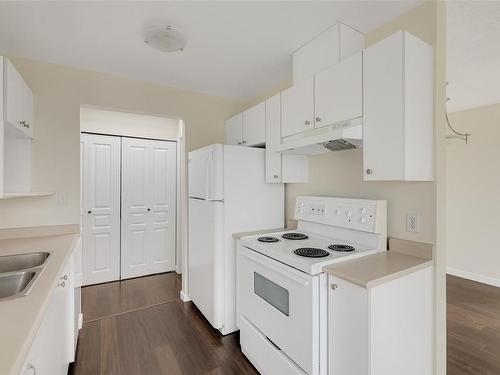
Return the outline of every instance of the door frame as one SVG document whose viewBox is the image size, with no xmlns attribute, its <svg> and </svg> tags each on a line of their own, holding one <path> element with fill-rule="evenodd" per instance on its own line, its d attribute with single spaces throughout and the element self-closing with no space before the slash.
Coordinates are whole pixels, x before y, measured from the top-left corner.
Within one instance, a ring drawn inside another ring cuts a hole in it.
<svg viewBox="0 0 500 375">
<path fill-rule="evenodd" d="M 168 138 L 153 138 L 145 136 L 141 137 L 136 135 L 132 136 L 121 134 L 113 134 L 105 131 L 101 132 L 93 132 L 80 130 L 80 139 L 85 134 L 141 139 L 176 142 L 176 211 L 175 218 L 176 222 L 175 241 L 175 273 L 182 274 L 185 270 L 187 263 L 184 255 L 187 255 L 187 165 L 185 133 L 185 124 L 182 119 L 178 119 L 178 130 L 176 139 Z M 120 258 L 121 256 L 121 224 L 120 226 Z M 187 279 L 186 282 L 186 288 L 184 288 L 184 276 L 182 282 L 183 285 L 182 290 L 187 290 Z M 121 200 L 120 198 L 120 219 L 122 213 Z M 120 167 L 120 185 L 122 172 Z M 83 191 L 80 192 L 81 199 L 83 196 Z M 121 271 L 121 258 L 120 260 L 120 273 Z"/>
</svg>

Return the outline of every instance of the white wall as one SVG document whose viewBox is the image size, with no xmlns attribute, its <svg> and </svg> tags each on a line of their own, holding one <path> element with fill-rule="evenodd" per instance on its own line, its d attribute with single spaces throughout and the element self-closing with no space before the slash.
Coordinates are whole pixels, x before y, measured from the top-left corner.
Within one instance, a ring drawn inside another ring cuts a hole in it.
<svg viewBox="0 0 500 375">
<path fill-rule="evenodd" d="M 477 108 L 450 114 L 450 121 L 456 129 L 472 133 L 468 144 L 458 140 L 447 140 L 447 146 L 447 240 L 448 247 L 447 256 L 448 272 L 463 277 L 500 286 L 500 207 L 500 104 Z"/>
</svg>

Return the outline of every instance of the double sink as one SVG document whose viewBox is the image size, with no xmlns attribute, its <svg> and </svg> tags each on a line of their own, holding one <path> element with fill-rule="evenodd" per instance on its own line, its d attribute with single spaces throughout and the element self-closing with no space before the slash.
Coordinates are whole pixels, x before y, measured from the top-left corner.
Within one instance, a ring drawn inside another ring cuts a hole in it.
<svg viewBox="0 0 500 375">
<path fill-rule="evenodd" d="M 0 301 L 13 298 L 20 297 L 27 294 L 33 285 L 36 279 L 40 274 L 50 255 L 48 252 L 35 252 L 37 253 L 20 254 L 5 256 L 0 256 Z"/>
</svg>

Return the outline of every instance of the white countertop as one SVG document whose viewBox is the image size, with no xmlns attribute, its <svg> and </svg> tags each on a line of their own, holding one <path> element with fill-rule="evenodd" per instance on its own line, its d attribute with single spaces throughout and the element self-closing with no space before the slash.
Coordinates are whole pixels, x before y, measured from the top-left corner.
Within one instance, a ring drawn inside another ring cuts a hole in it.
<svg viewBox="0 0 500 375">
<path fill-rule="evenodd" d="M 42 320 L 58 281 L 60 275 L 76 243 L 78 234 L 66 234 L 64 235 L 52 235 L 44 237 L 32 237 L 0 240 L 0 256 L 7 255 L 45 251 L 51 254 L 42 272 L 33 285 L 28 295 L 13 299 L 0 301 L 0 330 L 1 334 L 0 345 L 0 374 L 19 374 Z"/>
</svg>

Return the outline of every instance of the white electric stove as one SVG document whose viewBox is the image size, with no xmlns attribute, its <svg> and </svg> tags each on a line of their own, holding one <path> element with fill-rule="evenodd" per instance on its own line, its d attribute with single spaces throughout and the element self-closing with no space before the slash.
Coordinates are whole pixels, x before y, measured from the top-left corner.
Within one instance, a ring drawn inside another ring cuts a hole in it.
<svg viewBox="0 0 500 375">
<path fill-rule="evenodd" d="M 243 352 L 262 374 L 327 374 L 327 360 L 327 279 L 322 270 L 325 265 L 348 260 L 386 250 L 386 201 L 373 200 L 305 196 L 296 198 L 295 217 L 299 224 L 294 231 L 274 232 L 240 238 L 238 242 L 237 283 L 237 320 L 240 331 L 240 342 Z"/>
</svg>

